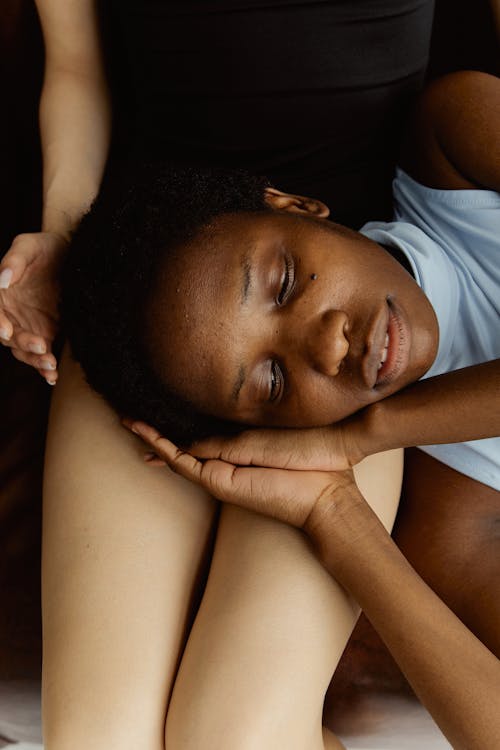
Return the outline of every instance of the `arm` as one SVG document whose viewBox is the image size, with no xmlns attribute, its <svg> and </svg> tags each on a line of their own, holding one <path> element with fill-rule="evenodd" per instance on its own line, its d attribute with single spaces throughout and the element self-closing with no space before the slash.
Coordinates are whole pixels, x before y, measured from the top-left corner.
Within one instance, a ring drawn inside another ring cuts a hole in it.
<svg viewBox="0 0 500 750">
<path fill-rule="evenodd" d="M 392 448 L 420 445 L 458 442 L 499 436 L 500 432 L 500 409 L 498 405 L 498 394 L 500 390 L 500 360 L 495 360 L 483 364 L 472 366 L 434 377 L 413 384 L 399 392 L 368 407 L 351 418 L 350 425 L 358 452 L 361 457 Z"/>
<path fill-rule="evenodd" d="M 415 691 L 455 748 L 465 750 L 496 750 L 500 745 L 500 662 L 461 622 L 427 586 L 404 558 L 385 529 L 358 490 L 351 472 L 341 473 L 242 467 L 218 460 L 202 462 L 179 450 L 155 430 L 141 423 L 126 422 L 174 471 L 199 484 L 220 499 L 273 517 L 303 529 L 310 538 L 323 565 L 356 599 L 384 640 Z"/>
<path fill-rule="evenodd" d="M 457 189 L 480 188 L 500 191 L 500 79 L 488 74 L 468 71 L 461 71 L 444 77 L 432 83 L 425 91 L 417 105 L 408 134 L 404 143 L 400 160 L 401 166 L 419 182 L 433 188 L 444 189 Z"/>
<path fill-rule="evenodd" d="M 454 747 L 466 750 L 493 750 L 500 746 L 500 662 L 446 606 L 422 580 L 406 560 L 353 484 L 323 497 L 311 513 L 305 529 L 313 541 L 323 565 L 356 599 L 386 644 L 418 696 Z"/>
<path fill-rule="evenodd" d="M 443 189 L 483 188 L 500 191 L 500 79 L 484 73 L 462 71 L 445 77 L 432 84 L 421 97 L 402 154 L 402 166 L 419 181 L 431 187 Z M 389 448 L 438 443 L 451 443 L 500 435 L 500 410 L 496 407 L 500 383 L 500 360 L 448 373 L 420 382 L 364 410 L 357 421 L 361 456 Z"/>
<path fill-rule="evenodd" d="M 500 409 L 498 405 L 498 394 L 500 390 L 500 359 L 454 371 L 417 382 L 398 392 L 367 407 L 336 425 L 310 429 L 259 429 L 245 431 L 235 437 L 216 437 L 207 439 L 191 446 L 190 452 L 202 459 L 216 458 L 243 465 L 254 465 L 292 469 L 341 470 L 351 467 L 369 455 L 389 449 L 419 445 L 459 442 L 500 436 Z"/>
<path fill-rule="evenodd" d="M 106 161 L 110 136 L 110 106 L 99 44 L 96 0 L 36 0 L 44 37 L 46 56 L 45 74 L 40 105 L 40 124 L 43 159 L 43 215 L 41 232 L 18 235 L 0 263 L 0 338 L 17 359 L 34 367 L 53 385 L 57 378 L 57 362 L 50 349 L 58 327 L 59 271 L 73 230 L 97 193 Z"/>
<path fill-rule="evenodd" d="M 43 215 L 43 230 L 56 232 L 68 237 L 97 194 L 107 156 L 110 134 L 110 105 L 99 45 L 98 25 L 95 0 L 36 0 L 43 31 L 46 51 L 45 75 L 40 104 L 40 123 L 44 169 L 43 192 L 44 196 Z"/>
</svg>

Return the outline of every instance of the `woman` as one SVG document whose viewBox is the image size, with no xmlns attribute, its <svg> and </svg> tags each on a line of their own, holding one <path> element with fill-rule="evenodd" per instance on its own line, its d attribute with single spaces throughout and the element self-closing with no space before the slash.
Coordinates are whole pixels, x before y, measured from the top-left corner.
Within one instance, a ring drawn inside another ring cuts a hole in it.
<svg viewBox="0 0 500 750">
<path fill-rule="evenodd" d="M 170 475 L 153 475 L 143 463 L 139 443 L 123 431 L 116 416 L 87 388 L 76 365 L 65 356 L 53 403 L 46 464 L 44 538 L 44 721 L 47 747 L 163 747 L 166 718 L 166 746 L 236 746 L 250 741 L 259 746 L 338 747 L 336 739 L 320 726 L 324 693 L 356 618 L 358 609 L 317 563 L 302 535 L 288 527 L 245 511 L 224 507 L 219 514 L 215 500 L 198 488 Z M 53 263 L 42 263 L 41 248 L 56 261 L 61 241 L 96 193 L 104 164 L 109 122 L 102 68 L 96 42 L 96 20 L 93 3 L 63 3 L 52 0 L 37 1 L 47 46 L 47 70 L 41 108 L 45 164 L 44 235 L 17 240 L 23 247 L 4 260 L 0 285 L 13 285 L 3 293 L 13 315 L 5 315 L 0 322 L 18 357 L 41 370 L 49 382 L 57 379 L 56 361 L 50 349 L 54 308 L 44 317 L 27 307 L 20 290 L 28 289 L 35 267 L 27 267 L 16 296 L 16 281 L 34 256 L 49 280 L 54 283 Z M 392 524 L 399 492 L 401 457 L 395 454 L 378 457 L 359 468 L 357 481 L 388 527 Z M 57 101 L 65 106 L 71 94 L 85 105 L 59 111 Z M 304 632 L 314 635 L 313 646 L 303 638 Z M 184 123 L 194 114 L 187 106 Z M 181 91 L 175 104 L 187 99 Z M 28 354 L 29 346 L 43 347 Z"/>
</svg>

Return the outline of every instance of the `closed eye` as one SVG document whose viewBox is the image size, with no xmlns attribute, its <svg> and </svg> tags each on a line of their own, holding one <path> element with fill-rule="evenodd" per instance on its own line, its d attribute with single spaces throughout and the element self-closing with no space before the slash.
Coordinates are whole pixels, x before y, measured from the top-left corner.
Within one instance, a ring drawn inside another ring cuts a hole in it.
<svg viewBox="0 0 500 750">
<path fill-rule="evenodd" d="M 270 378 L 270 386 L 269 401 L 272 402 L 279 400 L 284 390 L 285 381 L 283 373 L 277 361 L 274 359 L 271 363 Z"/>
<path fill-rule="evenodd" d="M 276 301 L 279 306 L 283 305 L 288 299 L 293 289 L 295 281 L 294 264 L 292 258 L 285 256 L 284 259 L 284 274 L 283 272 L 281 287 L 278 295 Z"/>
</svg>

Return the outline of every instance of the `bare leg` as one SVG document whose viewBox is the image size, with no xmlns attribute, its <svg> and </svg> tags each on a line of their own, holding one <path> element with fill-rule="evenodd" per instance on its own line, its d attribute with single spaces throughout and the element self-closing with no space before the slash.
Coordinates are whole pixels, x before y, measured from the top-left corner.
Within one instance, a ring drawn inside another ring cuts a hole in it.
<svg viewBox="0 0 500 750">
<path fill-rule="evenodd" d="M 309 750 L 342 747 L 334 735 L 322 728 L 323 704 L 326 690 L 358 615 L 358 607 L 318 563 L 305 536 L 301 532 L 271 519 L 231 506 L 223 506 L 210 573 L 203 599 L 190 635 L 177 678 L 166 722 L 166 747 L 173 750 L 210 749 Z M 401 472 L 401 454 L 373 457 L 359 469 L 359 481 L 365 493 L 388 527 L 392 526 L 399 496 Z"/>
<path fill-rule="evenodd" d="M 97 750 L 162 750 L 166 709 L 180 654 L 197 604 L 196 595 L 210 557 L 216 503 L 198 488 L 167 471 L 150 469 L 142 462 L 143 446 L 121 426 L 117 417 L 84 383 L 78 366 L 65 357 L 51 410 L 44 493 L 43 577 L 44 664 L 43 675 L 43 714 L 46 749 Z"/>
<path fill-rule="evenodd" d="M 78 368 L 66 359 L 54 399 L 46 461 L 43 594 L 45 654 L 43 692 L 46 750 L 73 748 L 164 750 L 165 716 L 182 649 L 197 605 L 197 591 L 210 560 L 216 503 L 193 486 L 163 470 L 154 471 L 142 464 L 142 446 L 122 429 L 115 415 L 84 385 Z M 321 728 L 322 697 L 358 611 L 317 563 L 301 533 L 267 519 L 233 508 L 224 513 L 224 532 L 218 535 L 215 565 L 186 655 L 199 651 L 202 659 L 190 668 L 184 659 L 176 709 L 169 712 L 167 731 L 185 731 L 210 719 L 202 700 L 211 701 L 216 710 L 212 726 L 224 727 L 227 718 L 224 691 L 240 696 L 231 705 L 230 724 L 235 730 L 242 710 L 247 736 L 259 743 L 282 736 L 288 749 L 292 728 L 282 724 L 303 712 L 303 720 L 296 723 L 306 741 L 301 748 L 341 748 L 334 736 Z M 393 455 L 378 459 L 366 468 L 365 485 L 379 488 L 378 512 L 385 506 L 385 521 L 390 526 L 399 492 L 400 459 Z M 167 748 L 186 750 L 190 746 L 173 737 Z M 269 699 L 275 702 L 269 736 L 265 731 L 269 716 Z M 237 606 L 229 611 L 224 605 L 231 590 Z M 174 717 L 184 710 L 186 727 Z M 232 692 L 226 675 L 236 676 Z M 313 644 L 302 641 L 307 633 L 313 637 Z M 270 667 L 277 682 L 268 680 Z M 204 735 L 198 747 L 208 747 Z M 212 659 L 212 645 L 220 660 Z"/>
</svg>

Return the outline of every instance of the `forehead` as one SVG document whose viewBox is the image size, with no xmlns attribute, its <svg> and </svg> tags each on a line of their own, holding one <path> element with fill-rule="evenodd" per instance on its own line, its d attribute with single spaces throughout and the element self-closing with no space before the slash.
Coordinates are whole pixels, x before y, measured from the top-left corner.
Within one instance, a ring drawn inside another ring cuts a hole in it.
<svg viewBox="0 0 500 750">
<path fill-rule="evenodd" d="M 242 300 L 248 292 L 252 267 L 265 260 L 267 255 L 285 247 L 289 251 L 301 245 L 304 250 L 314 234 L 325 233 L 324 223 L 285 212 L 269 210 L 258 212 L 224 215 L 205 228 L 189 243 L 178 250 L 173 257 L 168 259 L 159 273 L 154 295 L 157 303 L 161 300 L 161 310 L 175 317 L 177 325 L 186 333 L 193 327 L 192 335 L 196 336 L 197 326 L 210 313 L 219 312 L 219 323 L 222 327 L 230 320 L 229 309 L 224 308 L 224 301 L 233 301 L 235 291 Z M 331 238 L 331 231 L 326 231 Z"/>
<path fill-rule="evenodd" d="M 248 259 L 255 246 L 255 235 L 247 230 L 252 222 L 243 221 L 219 222 L 209 227 L 166 262 L 159 272 L 148 313 L 149 340 L 152 357 L 161 379 L 202 409 L 207 400 L 216 408 L 221 398 L 220 365 L 224 361 L 228 372 L 237 369 L 242 340 L 236 324 L 241 302 L 249 283 L 249 268 Z"/>
<path fill-rule="evenodd" d="M 293 243 L 301 236 L 316 229 L 315 223 L 290 214 L 268 210 L 260 212 L 235 214 L 222 216 L 205 228 L 190 242 L 178 250 L 173 257 L 168 259 L 159 273 L 155 292 L 160 293 L 173 311 L 185 305 L 187 292 L 190 296 L 198 293 L 206 305 L 209 301 L 218 304 L 225 289 L 235 284 L 240 285 L 243 296 L 249 284 L 250 262 L 258 261 L 263 253 L 281 246 L 284 242 Z M 190 317 L 189 311 L 185 310 L 186 320 Z"/>
</svg>

